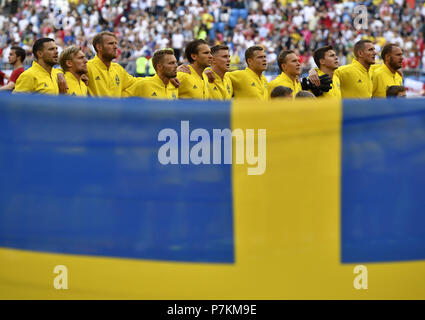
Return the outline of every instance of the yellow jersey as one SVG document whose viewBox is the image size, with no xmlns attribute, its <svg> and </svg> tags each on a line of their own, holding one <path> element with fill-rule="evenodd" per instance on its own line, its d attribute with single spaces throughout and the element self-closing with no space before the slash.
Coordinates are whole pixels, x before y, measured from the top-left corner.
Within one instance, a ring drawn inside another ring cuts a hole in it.
<svg viewBox="0 0 425 320">
<path fill-rule="evenodd" d="M 151 77 L 140 78 L 127 90 L 128 96 L 134 96 L 155 99 L 170 99 L 170 100 L 178 98 L 178 90 L 170 81 L 166 86 L 164 83 L 156 73 L 155 75 Z"/>
<path fill-rule="evenodd" d="M 191 74 L 180 72 L 177 73 L 177 78 L 180 82 L 180 86 L 178 89 L 178 94 L 179 98 L 205 99 L 208 99 L 208 91 L 205 84 L 203 77 L 200 76 L 190 64 L 189 67 Z"/>
<path fill-rule="evenodd" d="M 388 87 L 393 86 L 403 86 L 403 77 L 397 72 L 393 73 L 384 63 L 377 68 L 375 68 L 372 74 L 372 78 L 373 88 L 372 97 L 377 98 L 386 98 L 386 91 Z"/>
<path fill-rule="evenodd" d="M 232 98 L 233 94 L 233 89 L 232 82 L 229 77 L 227 72 L 224 76 L 223 79 L 215 72 L 211 69 L 210 69 L 213 73 L 215 77 L 214 83 L 209 83 L 206 75 L 204 75 L 204 81 L 209 93 L 209 99 L 214 100 L 229 100 Z"/>
<path fill-rule="evenodd" d="M 352 63 L 348 65 L 342 66 L 335 70 L 334 74 L 339 78 L 341 90 L 341 94 L 342 98 L 372 98 L 372 84 L 371 75 L 372 71 L 368 72 L 364 66 L 359 62 L 355 59 L 353 59 Z"/>
<path fill-rule="evenodd" d="M 332 79 L 331 89 L 327 92 L 323 92 L 323 94 L 318 98 L 323 97 L 331 97 L 341 99 L 341 90 L 340 81 L 338 77 L 334 72 Z M 316 69 L 318 76 L 321 76 L 325 74 L 324 72 L 317 68 Z"/>
<path fill-rule="evenodd" d="M 133 84 L 136 82 L 136 78 L 132 76 L 121 66 L 117 63 L 112 62 L 108 69 L 101 59 L 96 55 L 95 57 L 87 62 L 88 76 L 89 80 L 88 91 L 91 96 L 118 97 L 123 96 L 123 92 Z"/>
<path fill-rule="evenodd" d="M 302 91 L 301 82 L 297 79 L 293 82 L 283 71 L 282 73 L 269 83 L 268 90 L 269 90 L 269 94 L 270 96 L 274 88 L 279 87 L 277 86 L 282 86 L 290 88 L 293 92 L 292 93 L 294 99 L 295 95 L 300 91 Z"/>
<path fill-rule="evenodd" d="M 13 93 L 18 92 L 39 93 L 44 94 L 59 95 L 59 89 L 57 81 L 57 75 L 63 71 L 53 68 L 49 74 L 37 61 L 33 61 L 32 66 L 22 73 L 19 77 L 16 82 L 15 87 Z"/>
<path fill-rule="evenodd" d="M 86 84 L 80 79 L 79 81 L 71 72 L 67 71 L 64 75 L 65 79 L 67 83 L 68 89 L 66 94 L 68 95 L 79 96 L 87 96 L 87 94 L 88 90 Z"/>
<path fill-rule="evenodd" d="M 260 100 L 269 100 L 268 87 L 268 83 L 266 77 L 263 75 L 260 77 L 252 70 L 248 67 L 243 70 L 228 72 L 226 74 L 232 82 L 233 90 L 233 94 L 234 98 L 256 98 Z"/>
</svg>

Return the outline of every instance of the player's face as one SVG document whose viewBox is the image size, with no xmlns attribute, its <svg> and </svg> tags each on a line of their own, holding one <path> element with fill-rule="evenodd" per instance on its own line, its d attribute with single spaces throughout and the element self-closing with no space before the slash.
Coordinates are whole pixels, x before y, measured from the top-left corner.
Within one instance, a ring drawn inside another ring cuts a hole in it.
<svg viewBox="0 0 425 320">
<path fill-rule="evenodd" d="M 332 70 L 334 70 L 338 68 L 339 66 L 338 56 L 336 55 L 335 51 L 331 50 L 327 50 L 329 51 L 325 52 L 325 56 L 323 60 L 325 60 L 320 64 Z"/>
<path fill-rule="evenodd" d="M 211 51 L 208 45 L 204 44 L 202 44 L 198 46 L 198 52 L 194 57 L 198 65 L 204 68 L 211 66 L 212 58 Z"/>
<path fill-rule="evenodd" d="M 44 42 L 40 57 L 44 62 L 52 67 L 58 63 L 58 50 L 57 46 L 54 41 Z"/>
<path fill-rule="evenodd" d="M 228 50 L 219 50 L 213 57 L 212 64 L 222 71 L 224 72 L 228 72 L 230 67 L 230 55 Z"/>
<path fill-rule="evenodd" d="M 117 39 L 114 37 L 109 35 L 105 35 L 104 37 L 103 35 L 103 40 L 101 48 L 101 51 L 102 57 L 108 60 L 112 60 L 116 58 L 118 55 L 118 46 Z"/>
<path fill-rule="evenodd" d="M 375 55 L 376 57 L 375 47 L 373 43 L 365 43 L 365 47 L 363 51 L 363 56 L 366 63 L 370 64 L 374 64 L 375 62 Z"/>
<path fill-rule="evenodd" d="M 166 54 L 162 59 L 161 65 L 162 67 L 162 74 L 169 79 L 174 78 L 177 76 L 177 62 L 176 57 L 172 54 Z"/>
<path fill-rule="evenodd" d="M 264 50 L 257 50 L 253 52 L 253 57 L 249 59 L 248 58 L 249 65 L 251 69 L 258 72 L 262 72 L 266 70 L 267 68 L 267 63 L 266 54 Z"/>
<path fill-rule="evenodd" d="M 71 61 L 72 63 L 72 70 L 76 73 L 81 75 L 87 73 L 87 60 L 83 52 L 80 50 L 79 52 L 74 55 Z"/>
<path fill-rule="evenodd" d="M 398 98 L 406 98 L 406 91 L 401 91 L 403 92 L 399 92 L 397 95 Z"/>
<path fill-rule="evenodd" d="M 397 70 L 401 68 L 402 68 L 403 58 L 403 52 L 401 48 L 399 47 L 392 47 L 392 48 L 389 59 L 389 64 L 392 69 Z"/>
<path fill-rule="evenodd" d="M 9 63 L 13 65 L 15 64 L 17 60 L 17 56 L 15 50 L 11 49 L 13 50 L 10 50 L 9 57 L 8 56 Z"/>
<path fill-rule="evenodd" d="M 301 65 L 299 57 L 294 53 L 292 53 L 288 55 L 287 54 L 285 63 L 282 64 L 283 70 L 286 74 L 294 76 L 297 76 L 301 74 Z"/>
</svg>

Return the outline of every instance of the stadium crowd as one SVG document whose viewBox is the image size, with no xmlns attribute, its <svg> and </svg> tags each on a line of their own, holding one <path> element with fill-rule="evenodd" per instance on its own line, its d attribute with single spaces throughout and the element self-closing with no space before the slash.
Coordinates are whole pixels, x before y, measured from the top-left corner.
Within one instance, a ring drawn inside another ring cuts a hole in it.
<svg viewBox="0 0 425 320">
<path fill-rule="evenodd" d="M 13 66 L 14 92 L 37 92 L 41 93 L 123 97 L 130 96 L 168 98 L 228 99 L 242 97 L 253 97 L 265 100 L 275 97 L 276 93 L 289 89 L 292 97 L 312 97 L 329 96 L 341 98 L 359 98 L 386 97 L 390 86 L 400 87 L 393 92 L 403 91 L 403 68 L 418 68 L 424 48 L 424 33 L 425 7 L 415 7 L 416 3 L 395 0 L 390 4 L 376 0 L 368 3 L 368 16 L 362 15 L 363 24 L 358 22 L 359 8 L 353 6 L 360 3 L 323 1 L 314 4 L 308 1 L 268 1 L 247 3 L 243 1 L 189 1 L 173 2 L 140 0 L 109 2 L 100 0 L 94 3 L 53 1 L 63 8 L 56 11 L 41 1 L 30 1 L 25 8 L 10 8 L 11 21 L 2 20 L 3 27 L 12 27 L 3 55 L 8 51 L 8 60 Z M 131 58 L 136 58 L 136 74 L 140 76 L 154 76 L 137 79 L 123 68 Z M 35 57 L 31 68 L 23 72 L 22 49 Z M 269 66 L 277 66 L 280 73 L 272 82 L 264 76 Z M 231 72 L 242 60 L 248 68 Z M 310 69 L 309 77 L 301 78 L 302 67 Z M 399 17 L 400 25 L 393 25 L 395 16 Z M 177 62 L 184 64 L 177 69 Z M 61 70 L 54 68 L 59 63 Z M 350 10 L 355 13 L 346 15 Z"/>
<path fill-rule="evenodd" d="M 424 40 L 425 32 L 425 1 L 384 0 L 350 1 L 265 0 L 261 1 L 225 0 L 155 0 L 55 0 L 36 0 L 18 1 L 2 0 L 3 4 L 0 9 L 0 46 L 2 62 L 7 64 L 10 47 L 17 45 L 24 48 L 30 61 L 32 47 L 35 39 L 45 37 L 54 38 L 60 52 L 72 43 L 81 46 L 88 60 L 96 54 L 91 44 L 94 35 L 104 30 L 114 32 L 119 40 L 119 53 L 118 62 L 133 74 L 137 73 L 134 64 L 128 63 L 140 57 L 150 58 L 156 49 L 168 47 L 173 48 L 179 63 L 184 61 L 182 51 L 191 39 L 205 39 L 210 45 L 225 43 L 230 47 L 233 69 L 243 67 L 245 50 L 255 44 L 260 44 L 267 48 L 268 65 L 273 74 L 279 73 L 276 62 L 280 51 L 291 48 L 300 56 L 302 67 L 307 68 L 314 66 L 312 51 L 326 45 L 333 45 L 342 65 L 350 63 L 353 57 L 352 50 L 354 43 L 361 39 L 369 39 L 375 43 L 377 53 L 388 42 L 398 43 L 404 51 L 403 69 L 425 68 Z M 366 4 L 369 14 L 367 29 L 356 30 L 353 25 L 355 5 Z M 12 2 L 20 4 L 12 8 Z"/>
</svg>

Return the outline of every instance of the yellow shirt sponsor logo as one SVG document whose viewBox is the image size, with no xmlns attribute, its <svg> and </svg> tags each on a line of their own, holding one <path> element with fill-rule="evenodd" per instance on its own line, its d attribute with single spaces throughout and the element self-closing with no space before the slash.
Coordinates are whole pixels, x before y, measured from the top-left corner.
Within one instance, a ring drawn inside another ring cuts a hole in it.
<svg viewBox="0 0 425 320">
<path fill-rule="evenodd" d="M 93 59 L 87 62 L 87 65 L 89 81 L 88 91 L 91 96 L 120 97 L 124 96 L 124 91 L 136 82 L 136 78 L 130 75 L 123 67 L 116 63 L 112 62 L 109 68 L 103 63 L 97 55 Z"/>
<path fill-rule="evenodd" d="M 292 93 L 294 98 L 299 91 L 303 91 L 302 90 L 301 84 L 298 79 L 294 81 L 292 81 L 283 71 L 282 73 L 269 83 L 269 95 L 270 95 L 273 89 L 279 86 L 283 86 L 292 89 L 293 93 Z"/>
<path fill-rule="evenodd" d="M 80 96 L 87 96 L 87 94 L 88 90 L 86 84 L 80 79 L 79 81 L 71 72 L 67 71 L 69 72 L 65 72 L 64 76 L 68 86 L 67 95 Z"/>
<path fill-rule="evenodd" d="M 204 74 L 204 81 L 209 93 L 209 99 L 214 100 L 229 100 L 232 98 L 233 94 L 233 89 L 232 82 L 229 77 L 227 72 L 222 79 L 216 72 L 212 71 L 215 77 L 214 83 L 210 83 L 209 84 L 208 79 Z"/>
<path fill-rule="evenodd" d="M 200 76 L 190 64 L 189 67 L 191 71 L 191 75 L 183 72 L 178 72 L 177 77 L 180 82 L 180 86 L 178 89 L 178 96 L 181 98 L 204 99 L 208 99 L 209 95 L 208 96 L 208 91 L 203 77 Z"/>
<path fill-rule="evenodd" d="M 129 95 L 132 96 L 142 97 L 156 99 L 178 99 L 178 91 L 170 81 L 166 86 L 157 74 L 151 77 L 140 78 L 127 90 Z"/>
<path fill-rule="evenodd" d="M 231 81 L 233 88 L 233 92 L 234 98 L 256 98 L 260 100 L 268 100 L 268 83 L 266 78 L 263 74 L 260 78 L 254 71 L 247 67 L 246 69 L 242 70 L 234 71 L 226 73 L 226 77 L 227 75 Z"/>
<path fill-rule="evenodd" d="M 341 94 L 342 98 L 372 98 L 372 86 L 371 73 L 373 72 L 368 72 L 364 66 L 354 58 L 351 64 L 340 67 L 336 69 L 334 73 L 338 78 L 340 82 L 341 90 Z"/>
</svg>

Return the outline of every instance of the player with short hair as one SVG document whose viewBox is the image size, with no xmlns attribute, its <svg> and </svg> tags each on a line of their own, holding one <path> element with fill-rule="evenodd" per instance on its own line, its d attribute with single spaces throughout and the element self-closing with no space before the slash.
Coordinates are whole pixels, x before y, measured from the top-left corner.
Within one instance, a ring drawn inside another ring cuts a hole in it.
<svg viewBox="0 0 425 320">
<path fill-rule="evenodd" d="M 15 87 L 16 82 L 20 75 L 24 72 L 23 63 L 25 59 L 26 55 L 26 53 L 24 49 L 20 47 L 16 46 L 12 46 L 10 50 L 9 56 L 8 58 L 9 62 L 13 67 L 13 71 L 9 79 L 8 83 L 4 86 L 0 88 L 0 91 L 10 91 L 14 89 Z"/>
<path fill-rule="evenodd" d="M 296 95 L 295 98 L 316 98 L 316 96 L 312 93 L 308 91 L 304 90 L 299 91 Z"/>
<path fill-rule="evenodd" d="M 45 94 L 51 94 L 56 95 L 60 93 L 65 93 L 65 91 L 60 92 L 58 84 L 58 74 L 62 73 L 60 70 L 53 68 L 58 62 L 58 49 L 54 40 L 50 38 L 40 38 L 34 42 L 33 49 L 34 59 L 32 66 L 21 74 L 18 78 L 13 92 L 33 92 Z"/>
<path fill-rule="evenodd" d="M 173 49 L 162 49 L 154 52 L 152 59 L 153 66 L 156 72 L 154 76 L 142 78 L 130 87 L 128 91 L 131 96 L 146 97 L 144 98 L 178 99 L 178 90 L 171 81 L 171 79 L 175 78 L 177 74 L 177 61 Z"/>
<path fill-rule="evenodd" d="M 371 98 L 373 86 L 371 78 L 372 73 L 370 69 L 375 62 L 375 47 L 372 41 L 368 40 L 359 40 L 354 46 L 354 58 L 351 64 L 340 67 L 333 72 L 340 79 L 341 93 L 342 98 Z"/>
<path fill-rule="evenodd" d="M 272 91 L 270 95 L 271 98 L 293 98 L 293 93 L 292 89 L 284 86 L 276 86 Z"/>
<path fill-rule="evenodd" d="M 60 56 L 59 60 L 61 67 L 64 72 L 64 76 L 68 87 L 67 94 L 75 96 L 87 96 L 88 89 L 85 83 L 81 78 L 81 76 L 87 73 L 87 60 L 85 56 L 80 47 L 76 46 L 70 46 L 63 51 Z"/>
<path fill-rule="evenodd" d="M 386 97 L 389 98 L 405 98 L 407 89 L 403 86 L 393 85 L 394 86 L 389 86 L 386 90 Z"/>
<path fill-rule="evenodd" d="M 118 55 L 118 43 L 115 34 L 107 31 L 103 31 L 94 36 L 92 44 L 96 52 L 95 57 L 87 62 L 88 76 L 89 80 L 88 87 L 88 93 L 92 96 L 121 97 L 125 95 L 125 90 L 135 83 L 137 79 L 132 76 L 120 65 L 118 63 L 112 62 Z"/>
<path fill-rule="evenodd" d="M 339 66 L 338 57 L 332 46 L 325 46 L 315 50 L 313 54 L 313 58 L 318 68 L 315 69 L 319 77 L 323 76 L 326 74 L 332 79 L 331 88 L 328 92 L 324 92 L 320 97 L 330 97 L 341 98 L 341 93 L 340 82 L 339 78 L 335 75 L 335 71 Z M 320 85 L 323 85 L 322 80 Z"/>
<path fill-rule="evenodd" d="M 281 74 L 269 83 L 269 92 L 272 92 L 273 89 L 278 86 L 284 86 L 289 88 L 292 90 L 293 98 L 300 91 L 303 89 L 299 80 L 299 76 L 301 73 L 301 65 L 299 57 L 293 50 L 282 50 L 280 53 L 277 61 Z"/>
<path fill-rule="evenodd" d="M 262 74 L 267 68 L 267 63 L 266 54 L 264 48 L 260 46 L 250 46 L 245 52 L 245 59 L 248 66 L 243 70 L 228 72 L 227 74 L 232 82 L 234 95 L 234 98 L 255 98 L 261 100 L 268 100 L 269 96 L 268 91 L 268 83 L 266 77 Z"/>
<path fill-rule="evenodd" d="M 205 40 L 200 39 L 194 40 L 188 43 L 185 49 L 185 56 L 189 63 L 188 68 L 189 68 L 188 72 L 177 72 L 177 78 L 180 82 L 180 86 L 178 90 L 178 94 L 180 98 L 208 99 L 209 95 L 203 76 L 203 73 L 206 68 L 211 66 L 212 57 L 210 48 Z"/>
<path fill-rule="evenodd" d="M 397 71 L 402 68 L 403 58 L 403 51 L 398 44 L 391 43 L 387 43 L 383 48 L 381 52 L 381 56 L 384 63 L 378 67 L 374 69 L 372 76 L 373 89 L 372 93 L 372 97 L 381 98 L 386 98 L 386 91 L 389 86 L 403 86 L 403 79 L 402 75 Z"/>
<path fill-rule="evenodd" d="M 214 79 L 212 83 L 208 83 L 208 76 L 204 76 L 204 80 L 206 84 L 207 88 L 209 92 L 209 98 L 214 100 L 230 100 L 233 95 L 233 89 L 232 82 L 228 76 L 226 76 L 229 70 L 230 66 L 230 60 L 229 47 L 225 45 L 217 45 L 212 47 L 211 46 L 212 61 L 212 65 L 211 69 L 210 69 L 214 76 Z"/>
</svg>

